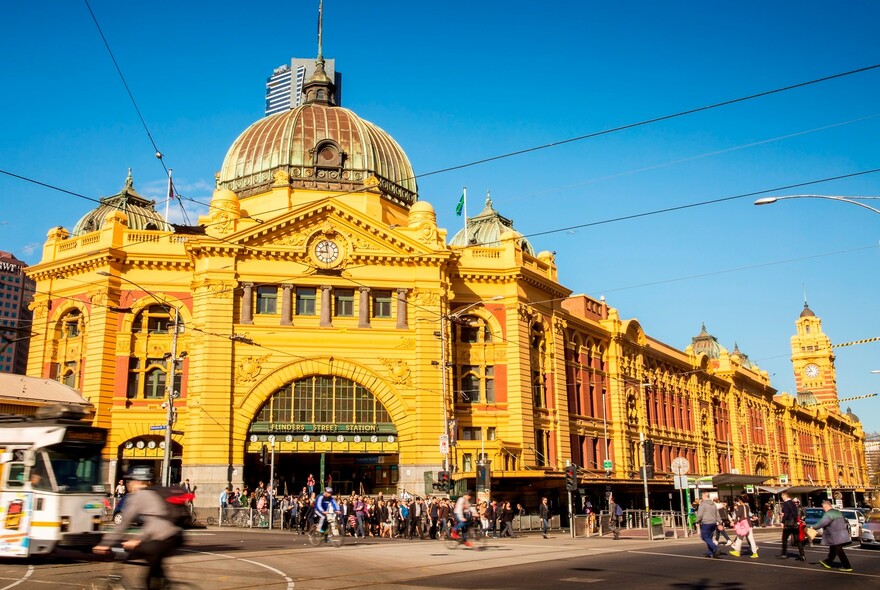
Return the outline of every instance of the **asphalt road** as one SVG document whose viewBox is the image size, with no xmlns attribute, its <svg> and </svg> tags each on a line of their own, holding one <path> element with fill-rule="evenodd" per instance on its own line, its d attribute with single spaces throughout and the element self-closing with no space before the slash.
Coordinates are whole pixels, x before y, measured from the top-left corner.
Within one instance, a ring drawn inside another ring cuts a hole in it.
<svg viewBox="0 0 880 590">
<path fill-rule="evenodd" d="M 171 560 L 172 577 L 190 582 L 205 590 L 260 588 L 267 590 L 316 590 L 352 588 L 407 590 L 446 588 L 487 589 L 654 588 L 694 590 L 764 588 L 880 589 L 880 551 L 863 550 L 853 547 L 847 551 L 855 571 L 850 574 L 822 568 L 817 562 L 828 554 L 821 546 L 807 550 L 807 563 L 774 558 L 780 548 L 778 531 L 761 531 L 758 536 L 760 559 L 724 555 L 718 559 L 704 558 L 705 547 L 697 538 L 656 541 L 626 537 L 617 542 L 608 538 L 572 539 L 558 532 L 546 540 L 535 534 L 511 540 L 491 540 L 484 550 L 449 549 L 442 542 L 377 539 L 350 540 L 343 548 L 310 547 L 304 537 L 286 532 L 250 531 L 209 529 L 188 532 L 186 550 Z M 27 561 L 0 561 L 0 590 L 67 590 L 87 588 L 90 577 L 115 571 L 140 574 L 134 566 L 75 559 L 71 557 Z"/>
</svg>

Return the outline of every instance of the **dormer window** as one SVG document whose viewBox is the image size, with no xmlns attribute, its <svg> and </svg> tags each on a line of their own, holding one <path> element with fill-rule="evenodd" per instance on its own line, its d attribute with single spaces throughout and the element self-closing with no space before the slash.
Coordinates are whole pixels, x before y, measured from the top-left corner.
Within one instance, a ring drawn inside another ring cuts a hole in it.
<svg viewBox="0 0 880 590">
<path fill-rule="evenodd" d="M 335 142 L 329 141 L 325 141 L 318 144 L 314 151 L 314 164 L 317 168 L 332 169 L 338 169 L 342 167 L 343 163 L 343 153 Z"/>
</svg>

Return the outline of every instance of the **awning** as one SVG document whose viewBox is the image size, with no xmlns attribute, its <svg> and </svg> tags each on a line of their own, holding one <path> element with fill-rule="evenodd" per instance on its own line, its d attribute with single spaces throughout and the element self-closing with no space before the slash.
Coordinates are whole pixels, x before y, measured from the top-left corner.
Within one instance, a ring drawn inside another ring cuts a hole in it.
<svg viewBox="0 0 880 590">
<path fill-rule="evenodd" d="M 790 494 L 798 494 L 809 493 L 820 490 L 821 490 L 826 488 L 815 486 L 792 486 L 785 489 L 784 491 Z"/>
<path fill-rule="evenodd" d="M 724 473 L 712 476 L 712 484 L 716 487 L 731 487 L 762 484 L 772 476 L 766 476 L 739 474 Z"/>
<path fill-rule="evenodd" d="M 757 486 L 757 489 L 761 491 L 773 494 L 778 494 L 783 491 L 787 489 L 787 486 Z"/>
</svg>

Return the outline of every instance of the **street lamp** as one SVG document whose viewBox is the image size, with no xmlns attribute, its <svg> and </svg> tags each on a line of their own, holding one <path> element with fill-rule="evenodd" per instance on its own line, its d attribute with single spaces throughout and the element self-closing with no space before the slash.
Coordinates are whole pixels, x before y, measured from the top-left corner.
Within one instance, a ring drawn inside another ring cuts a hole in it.
<svg viewBox="0 0 880 590">
<path fill-rule="evenodd" d="M 775 203 L 780 200 L 806 198 L 821 199 L 837 201 L 849 203 L 869 210 L 880 215 L 880 209 L 875 208 L 859 201 L 864 200 L 876 200 L 880 198 L 875 196 L 848 197 L 821 195 L 788 195 L 786 196 L 778 196 L 764 197 L 756 200 L 753 205 L 766 205 Z"/>
<path fill-rule="evenodd" d="M 464 313 L 475 307 L 486 302 L 478 301 L 468 305 L 461 309 L 453 313 L 442 314 L 440 318 L 441 322 L 440 338 L 441 340 L 441 360 L 443 403 L 444 429 L 445 444 L 443 444 L 444 464 L 443 463 L 444 471 L 449 471 L 450 467 L 449 460 L 449 424 L 448 397 L 448 378 L 447 351 L 448 335 L 447 337 L 448 323 L 451 321 L 458 321 Z M 502 299 L 504 297 L 498 294 L 487 301 L 494 301 Z"/>
<path fill-rule="evenodd" d="M 116 278 L 136 286 L 147 294 L 162 306 L 169 310 L 173 310 L 173 327 L 171 351 L 164 356 L 168 366 L 166 370 L 165 400 L 162 405 L 166 412 L 165 437 L 162 470 L 162 485 L 171 486 L 172 436 L 172 430 L 174 422 L 174 399 L 179 396 L 179 392 L 175 392 L 174 388 L 178 358 L 177 350 L 179 326 L 179 308 L 161 299 L 149 290 L 130 279 L 119 275 L 113 275 L 106 271 L 97 271 L 97 275 Z M 182 353 L 181 358 L 186 356 Z"/>
</svg>

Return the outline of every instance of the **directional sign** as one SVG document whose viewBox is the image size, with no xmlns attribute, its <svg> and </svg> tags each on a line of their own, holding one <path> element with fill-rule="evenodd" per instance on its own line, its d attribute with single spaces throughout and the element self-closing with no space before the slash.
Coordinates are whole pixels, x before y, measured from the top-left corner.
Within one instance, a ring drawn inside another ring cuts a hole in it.
<svg viewBox="0 0 880 590">
<path fill-rule="evenodd" d="M 788 475 L 786 474 L 780 474 L 778 478 L 780 483 L 780 484 L 784 485 L 788 484 Z"/>
<path fill-rule="evenodd" d="M 440 435 L 439 440 L 439 444 L 440 454 L 446 455 L 449 451 L 449 439 L 448 435 Z"/>
<path fill-rule="evenodd" d="M 151 430 L 164 430 L 166 429 L 166 425 L 152 425 L 148 428 Z"/>
<path fill-rule="evenodd" d="M 611 460 L 604 460 L 603 463 L 603 468 L 606 470 L 612 470 L 613 468 L 613 464 Z"/>
</svg>

